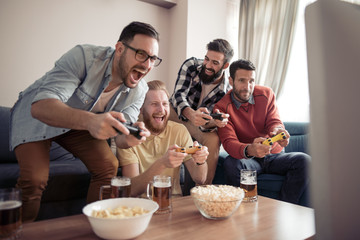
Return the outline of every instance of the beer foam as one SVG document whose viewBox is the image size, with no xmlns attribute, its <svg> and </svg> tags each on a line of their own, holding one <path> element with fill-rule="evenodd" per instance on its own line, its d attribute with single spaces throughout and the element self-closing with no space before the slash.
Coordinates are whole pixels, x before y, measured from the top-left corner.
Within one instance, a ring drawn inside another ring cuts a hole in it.
<svg viewBox="0 0 360 240">
<path fill-rule="evenodd" d="M 239 183 L 243 184 L 252 185 L 257 184 L 257 181 L 253 179 L 244 179 L 246 180 L 241 180 L 241 182 Z"/>
<path fill-rule="evenodd" d="M 111 180 L 111 185 L 114 186 L 126 186 L 131 184 L 130 181 L 131 180 L 121 179 L 115 178 Z"/>
<path fill-rule="evenodd" d="M 153 186 L 158 188 L 162 188 L 171 187 L 171 182 L 154 182 Z"/>
<path fill-rule="evenodd" d="M 19 201 L 15 200 L 10 200 L 8 201 L 0 202 L 0 210 L 7 210 L 16 208 L 21 206 L 23 204 Z"/>
</svg>

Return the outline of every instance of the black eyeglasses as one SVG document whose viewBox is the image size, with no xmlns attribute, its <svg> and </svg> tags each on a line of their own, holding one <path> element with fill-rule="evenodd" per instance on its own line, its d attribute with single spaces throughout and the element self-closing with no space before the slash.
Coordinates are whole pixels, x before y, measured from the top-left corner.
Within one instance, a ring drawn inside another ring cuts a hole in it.
<svg viewBox="0 0 360 240">
<path fill-rule="evenodd" d="M 159 66 L 162 61 L 162 59 L 156 56 L 152 56 L 148 55 L 145 51 L 140 49 L 136 49 L 123 42 L 122 42 L 126 47 L 134 51 L 135 51 L 135 59 L 140 62 L 146 62 L 150 57 L 150 60 L 151 64 L 155 66 L 155 67 Z"/>
</svg>

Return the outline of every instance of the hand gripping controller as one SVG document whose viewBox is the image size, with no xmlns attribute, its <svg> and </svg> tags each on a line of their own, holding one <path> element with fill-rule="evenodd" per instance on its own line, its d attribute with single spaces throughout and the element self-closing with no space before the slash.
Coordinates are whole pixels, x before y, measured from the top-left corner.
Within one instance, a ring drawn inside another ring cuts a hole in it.
<svg viewBox="0 0 360 240">
<path fill-rule="evenodd" d="M 179 152 L 180 152 L 184 153 L 193 154 L 202 149 L 202 146 L 189 146 L 188 148 L 182 147 L 178 148 L 174 151 Z"/>
<path fill-rule="evenodd" d="M 131 123 L 125 123 L 121 122 L 129 131 L 131 135 L 135 136 L 136 138 L 140 140 L 143 137 L 139 133 L 143 131 L 139 128 L 134 126 L 133 127 Z M 120 134 L 122 134 L 122 132 L 115 128 L 116 131 Z"/>
<path fill-rule="evenodd" d="M 262 142 L 262 144 L 270 146 L 274 144 L 272 143 L 274 143 L 280 140 L 285 139 L 286 139 L 286 137 L 285 132 L 282 132 L 280 133 L 275 136 L 271 138 L 267 138 L 266 140 Z"/>
<path fill-rule="evenodd" d="M 209 115 L 214 119 L 216 119 L 222 121 L 223 120 L 222 113 L 214 113 L 210 114 L 207 115 Z M 203 118 L 206 120 L 209 120 L 205 118 Z"/>
</svg>

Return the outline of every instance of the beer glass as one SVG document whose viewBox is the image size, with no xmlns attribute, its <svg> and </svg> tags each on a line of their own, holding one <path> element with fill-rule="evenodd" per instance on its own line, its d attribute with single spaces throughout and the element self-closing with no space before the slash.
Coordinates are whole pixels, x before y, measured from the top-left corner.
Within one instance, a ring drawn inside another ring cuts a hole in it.
<svg viewBox="0 0 360 240">
<path fill-rule="evenodd" d="M 171 186 L 172 186 L 171 181 L 171 177 L 169 176 L 156 175 L 155 177 L 154 175 L 153 181 L 148 184 L 147 187 L 147 197 L 152 200 L 158 203 L 159 207 L 159 208 L 156 212 L 156 214 L 163 214 L 171 212 L 172 210 L 171 195 L 172 191 Z"/>
<path fill-rule="evenodd" d="M 116 176 L 111 179 L 111 185 L 105 185 L 100 187 L 99 199 L 101 200 L 103 199 L 104 189 L 111 189 L 111 192 L 110 197 L 113 198 L 130 197 L 131 191 L 131 182 L 130 178 L 121 176 Z"/>
<path fill-rule="evenodd" d="M 22 210 L 21 191 L 20 189 L 12 188 L 6 189 L 0 189 L 0 239 L 18 239 L 21 237 L 22 227 Z"/>
<path fill-rule="evenodd" d="M 244 190 L 245 194 L 243 201 L 244 202 L 253 202 L 257 201 L 257 175 L 256 170 L 253 170 L 241 169 L 240 174 L 240 188 L 242 188 Z"/>
</svg>

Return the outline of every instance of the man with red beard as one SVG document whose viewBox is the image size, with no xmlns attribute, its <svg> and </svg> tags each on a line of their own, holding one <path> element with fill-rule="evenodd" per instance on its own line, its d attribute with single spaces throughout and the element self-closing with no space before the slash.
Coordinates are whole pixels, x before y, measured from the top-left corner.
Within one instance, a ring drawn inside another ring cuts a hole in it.
<svg viewBox="0 0 360 240">
<path fill-rule="evenodd" d="M 229 84 L 226 70 L 228 67 L 233 56 L 233 50 L 229 43 L 223 39 L 216 39 L 207 44 L 207 52 L 204 59 L 198 59 L 194 57 L 187 59 L 182 65 L 179 71 L 173 95 L 170 97 L 171 106 L 170 120 L 176 121 L 184 124 L 187 128 L 193 138 L 203 145 L 208 147 L 209 151 L 208 164 L 208 171 L 206 184 L 211 184 L 214 177 L 218 161 L 220 145 L 220 141 L 216 129 L 226 126 L 228 115 L 222 114 L 223 120 L 215 120 L 207 114 L 212 112 L 214 105 L 232 88 Z"/>
<path fill-rule="evenodd" d="M 169 103 L 169 95 L 164 83 L 157 80 L 148 82 L 149 90 L 146 95 L 144 103 L 141 109 L 141 115 L 147 129 L 151 132 L 151 136 L 146 139 L 142 144 L 126 149 L 117 149 L 117 154 L 122 170 L 122 175 L 132 178 L 132 181 L 136 180 L 137 184 L 132 184 L 131 191 L 131 196 L 137 196 L 143 193 L 146 189 L 147 184 L 152 180 L 154 175 L 167 175 L 172 177 L 172 182 L 173 194 L 178 195 L 182 194 L 180 186 L 180 166 L 183 162 L 188 170 L 193 180 L 198 184 L 204 184 L 207 172 L 207 165 L 206 160 L 209 153 L 206 146 L 204 146 L 194 154 L 189 154 L 175 151 L 178 147 L 198 146 L 197 142 L 193 143 L 192 138 L 184 125 L 172 121 L 168 121 L 170 108 Z"/>
<path fill-rule="evenodd" d="M 137 145 L 145 141 L 150 134 L 141 122 L 134 124 L 143 129 L 140 134 L 141 140 L 129 134 L 129 130 L 120 122 L 136 122 L 148 88 L 143 78 L 152 68 L 160 65 L 161 59 L 157 57 L 159 50 L 159 34 L 151 25 L 139 22 L 132 22 L 124 28 L 114 49 L 110 47 L 102 47 L 90 45 L 78 45 L 63 55 L 55 64 L 54 68 L 20 94 L 19 98 L 12 110 L 11 119 L 10 145 L 15 152 L 20 168 L 20 176 L 16 186 L 22 189 L 23 217 L 24 222 L 32 221 L 36 218 L 40 205 L 41 196 L 47 184 L 49 172 L 49 151 L 53 140 L 82 160 L 92 175 L 87 197 L 89 203 L 97 200 L 100 186 L 109 184 L 112 177 L 117 174 L 118 166 L 117 158 L 112 152 L 106 140 L 113 137 L 118 147 L 123 148 Z M 118 135 L 117 130 L 123 133 Z"/>
<path fill-rule="evenodd" d="M 288 145 L 290 136 L 280 118 L 275 99 L 275 94 L 269 87 L 261 86 L 255 84 L 255 67 L 251 61 L 241 59 L 234 62 L 230 65 L 230 83 L 233 87 L 215 106 L 214 108 L 227 113 L 231 116 L 227 125 L 223 128 L 219 129 L 219 135 L 224 148 L 230 155 L 224 160 L 224 166 L 227 184 L 236 186 L 240 186 L 240 169 L 247 169 L 256 170 L 258 174 L 267 173 L 271 173 L 286 176 L 281 188 L 280 200 L 298 204 L 301 197 L 306 192 L 309 185 L 308 170 L 311 159 L 309 155 L 299 152 L 284 153 L 282 149 Z M 268 138 L 276 135 L 283 132 L 286 136 L 286 139 L 282 139 L 270 146 L 262 143 Z"/>
</svg>

